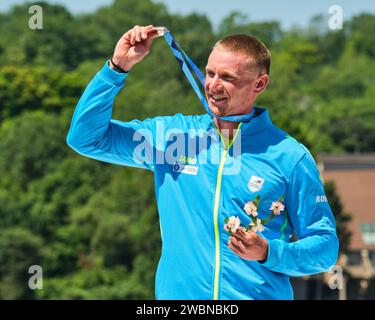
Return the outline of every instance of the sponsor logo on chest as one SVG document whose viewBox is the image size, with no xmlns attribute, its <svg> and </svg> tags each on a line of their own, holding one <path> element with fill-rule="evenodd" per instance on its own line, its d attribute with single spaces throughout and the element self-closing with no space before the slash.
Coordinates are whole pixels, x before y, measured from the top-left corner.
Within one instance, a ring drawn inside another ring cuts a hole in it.
<svg viewBox="0 0 375 320">
<path fill-rule="evenodd" d="M 186 156 L 182 155 L 177 163 L 173 165 L 173 171 L 176 172 L 192 175 L 197 175 L 198 171 L 197 161 L 196 158 Z"/>
<path fill-rule="evenodd" d="M 256 192 L 261 190 L 265 181 L 266 180 L 260 177 L 255 176 L 251 176 L 250 180 L 248 182 L 248 188 L 249 188 L 251 192 Z"/>
<path fill-rule="evenodd" d="M 198 167 L 196 166 L 187 165 L 183 164 L 178 164 L 178 163 L 173 166 L 173 171 L 176 172 L 192 175 L 197 175 L 198 171 Z"/>
</svg>

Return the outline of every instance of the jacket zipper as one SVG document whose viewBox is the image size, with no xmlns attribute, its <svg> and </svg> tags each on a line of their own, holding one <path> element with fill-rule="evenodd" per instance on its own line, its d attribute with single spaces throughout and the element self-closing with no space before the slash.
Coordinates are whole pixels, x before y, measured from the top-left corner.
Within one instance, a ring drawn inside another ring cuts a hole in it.
<svg viewBox="0 0 375 320">
<path fill-rule="evenodd" d="M 215 241 L 215 264 L 214 287 L 214 295 L 213 300 L 218 300 L 219 287 L 219 281 L 220 259 L 220 241 L 219 236 L 218 219 L 219 199 L 220 201 L 221 185 L 222 173 L 225 161 L 228 151 L 229 150 L 225 149 L 221 158 L 218 173 L 216 187 L 215 195 L 214 214 L 214 219 Z"/>
<path fill-rule="evenodd" d="M 218 217 L 221 189 L 222 175 L 226 157 L 237 136 L 240 131 L 240 128 L 242 124 L 241 122 L 233 139 L 227 147 L 225 142 L 219 130 L 215 127 L 221 139 L 224 149 L 223 154 L 221 158 L 219 166 L 217 179 L 216 184 L 215 196 L 214 209 L 213 215 L 214 219 L 215 247 L 215 262 L 214 283 L 214 289 L 213 300 L 219 300 L 219 281 L 220 267 L 221 269 L 220 262 L 220 243 L 219 232 Z"/>
</svg>

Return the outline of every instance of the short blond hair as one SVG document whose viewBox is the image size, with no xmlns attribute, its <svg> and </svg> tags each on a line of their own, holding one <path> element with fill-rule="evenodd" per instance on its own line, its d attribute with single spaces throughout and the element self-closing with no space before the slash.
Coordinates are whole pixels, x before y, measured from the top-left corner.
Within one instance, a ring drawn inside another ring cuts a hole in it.
<svg viewBox="0 0 375 320">
<path fill-rule="evenodd" d="M 241 53 L 248 57 L 251 62 L 251 67 L 254 67 L 254 65 L 258 68 L 260 72 L 264 72 L 269 74 L 270 70 L 271 59 L 271 55 L 267 47 L 258 39 L 254 36 L 243 34 L 237 34 L 228 36 L 220 40 L 215 44 L 213 48 L 217 48 L 223 50 L 234 52 Z"/>
</svg>

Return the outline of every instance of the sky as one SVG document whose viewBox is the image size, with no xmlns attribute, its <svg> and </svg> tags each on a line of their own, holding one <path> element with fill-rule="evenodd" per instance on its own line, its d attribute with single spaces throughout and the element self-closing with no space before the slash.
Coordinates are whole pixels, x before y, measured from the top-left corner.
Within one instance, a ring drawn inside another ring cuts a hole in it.
<svg viewBox="0 0 375 320">
<path fill-rule="evenodd" d="M 375 0 L 260 0 L 160 0 L 154 0 L 154 2 L 165 3 L 170 13 L 175 13 L 186 14 L 196 12 L 207 15 L 214 27 L 218 26 L 221 20 L 233 11 L 238 11 L 246 15 L 250 21 L 266 21 L 275 20 L 279 21 L 285 30 L 293 26 L 306 26 L 311 17 L 321 14 L 328 15 L 329 7 L 336 4 L 342 6 L 344 22 L 349 19 L 354 15 L 364 12 L 375 14 Z M 48 0 L 49 3 L 57 3 L 62 4 L 75 14 L 92 12 L 102 6 L 110 5 L 114 0 Z M 0 0 L 0 12 L 8 11 L 13 5 L 28 2 L 24 0 Z"/>
</svg>

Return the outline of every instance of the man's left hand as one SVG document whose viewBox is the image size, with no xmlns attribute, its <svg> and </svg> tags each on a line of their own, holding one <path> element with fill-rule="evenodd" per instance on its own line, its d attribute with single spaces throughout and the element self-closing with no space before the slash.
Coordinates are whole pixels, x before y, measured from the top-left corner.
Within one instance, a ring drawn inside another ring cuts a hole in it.
<svg viewBox="0 0 375 320">
<path fill-rule="evenodd" d="M 229 248 L 243 259 L 252 260 L 264 261 L 267 259 L 268 251 L 268 241 L 253 231 L 247 231 L 243 228 L 239 228 L 236 232 L 231 234 L 228 244 Z"/>
</svg>

